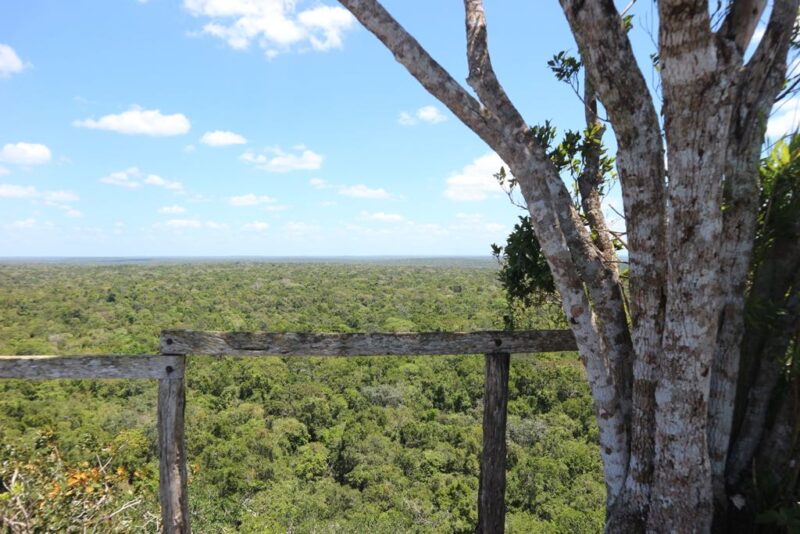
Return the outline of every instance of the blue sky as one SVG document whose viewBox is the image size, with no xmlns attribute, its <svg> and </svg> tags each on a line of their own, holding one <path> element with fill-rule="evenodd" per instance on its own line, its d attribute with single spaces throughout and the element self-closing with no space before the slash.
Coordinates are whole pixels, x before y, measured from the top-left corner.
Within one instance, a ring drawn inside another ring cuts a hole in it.
<svg viewBox="0 0 800 534">
<path fill-rule="evenodd" d="M 270 0 L 28 0 L 0 0 L 0 256 L 429 255 L 484 255 L 509 232 L 521 211 L 510 203 L 491 176 L 502 164 L 489 148 L 419 86 L 382 45 L 334 2 Z M 583 112 L 570 88 L 554 80 L 545 63 L 556 51 L 575 47 L 557 2 L 487 1 L 492 56 L 501 82 L 531 124 L 551 119 L 562 128 L 580 128 Z M 392 0 L 383 3 L 459 81 L 466 77 L 462 2 Z M 652 2 L 639 7 L 634 42 L 644 64 L 654 48 L 646 29 L 653 25 Z M 616 190 L 609 201 L 619 205 Z"/>
</svg>

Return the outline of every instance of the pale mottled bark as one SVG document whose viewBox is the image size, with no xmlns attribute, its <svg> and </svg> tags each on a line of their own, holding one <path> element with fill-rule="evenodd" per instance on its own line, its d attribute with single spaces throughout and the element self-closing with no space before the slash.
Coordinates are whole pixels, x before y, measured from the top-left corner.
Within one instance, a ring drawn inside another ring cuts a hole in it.
<svg viewBox="0 0 800 534">
<path fill-rule="evenodd" d="M 750 62 L 739 70 L 734 86 L 732 123 L 729 128 L 724 196 L 725 207 L 719 260 L 722 301 L 720 321 L 710 387 L 708 438 L 716 506 L 723 510 L 727 505 L 725 481 L 727 460 L 732 431 L 743 331 L 747 276 L 750 268 L 758 207 L 758 162 L 769 110 L 783 85 L 790 33 L 799 2 L 779 0 L 775 3 L 764 39 Z M 752 36 L 755 26 L 752 19 L 762 13 L 765 4 L 764 0 L 745 0 L 735 4 L 727 20 L 718 33 L 736 41 L 740 56 Z M 739 476 L 737 467 L 728 478 Z"/>
<path fill-rule="evenodd" d="M 532 215 L 533 227 L 541 244 L 551 266 L 562 273 L 554 279 L 561 295 L 568 291 L 584 302 L 584 284 L 589 294 L 589 302 L 564 308 L 574 328 L 583 328 L 575 316 L 577 310 L 593 311 L 596 317 L 588 325 L 589 331 L 596 330 L 600 337 L 601 346 L 586 357 L 590 385 L 604 400 L 597 406 L 603 442 L 601 448 L 606 468 L 609 502 L 614 502 L 621 488 L 618 479 L 623 478 L 627 463 L 627 422 L 630 405 L 628 376 L 632 350 L 618 277 L 612 264 L 604 259 L 592 242 L 591 237 L 573 206 L 569 194 L 554 165 L 545 157 L 544 149 L 533 142 L 526 123 L 506 94 L 495 75 L 488 50 L 486 23 L 481 0 L 465 0 L 467 44 L 467 56 L 470 72 L 468 81 L 487 108 L 511 128 L 510 149 L 506 155 L 501 147 L 497 147 L 498 153 L 511 165 Z M 562 239 L 565 243 L 573 263 L 550 262 L 549 258 L 561 253 Z M 536 222 L 534 211 L 537 217 L 544 219 L 555 213 L 558 225 L 546 221 Z M 532 207 L 533 199 L 550 206 Z M 567 275 L 576 269 L 581 279 Z M 613 396 L 609 396 L 609 384 L 613 389 Z M 563 236 L 558 235 L 559 228 Z"/>
<path fill-rule="evenodd" d="M 735 0 L 718 33 L 711 32 L 708 1 L 666 0 L 659 2 L 659 53 L 663 95 L 664 136 L 654 103 L 635 58 L 622 20 L 612 0 L 559 0 L 579 47 L 589 83 L 606 109 L 618 144 L 617 167 L 623 195 L 630 263 L 630 327 L 615 270 L 609 264 L 609 241 L 593 240 L 574 207 L 558 172 L 532 137 L 528 125 L 504 91 L 491 65 L 482 1 L 465 0 L 469 82 L 480 102 L 453 81 L 375 0 L 339 0 L 388 47 L 415 78 L 493 148 L 509 166 L 529 207 L 532 225 L 546 257 L 585 365 L 597 411 L 607 487 L 610 531 L 705 531 L 712 527 L 713 487 L 722 495 L 721 474 L 727 452 L 738 364 L 737 339 L 741 334 L 744 283 L 752 248 L 755 169 L 765 113 L 774 98 L 775 84 L 783 74 L 788 32 L 777 30 L 776 13 L 783 15 L 783 30 L 794 21 L 799 0 L 776 0 L 771 23 L 751 62 L 742 67 L 742 56 L 764 8 L 765 0 Z M 589 226 L 605 234 L 591 182 L 583 176 L 579 183 Z"/>
<path fill-rule="evenodd" d="M 500 141 L 504 126 L 498 121 L 447 72 L 423 48 L 376 0 L 340 0 L 341 4 L 351 12 L 362 25 L 374 34 L 421 85 L 448 108 L 466 125 L 491 147 Z"/>
<path fill-rule="evenodd" d="M 719 34 L 730 40 L 734 41 L 740 53 L 743 54 L 750 42 L 760 19 L 767 4 L 767 0 L 735 0 L 730 7 L 728 14 L 720 29 Z"/>
<path fill-rule="evenodd" d="M 667 300 L 662 355 L 658 363 L 659 378 L 656 387 L 655 475 L 648 528 L 663 531 L 706 531 L 710 529 L 713 507 L 710 463 L 707 446 L 708 398 L 720 303 L 720 288 L 717 273 L 722 221 L 722 179 L 725 164 L 726 138 L 718 134 L 730 124 L 729 94 L 732 68 L 724 60 L 731 54 L 724 43 L 716 42 L 711 30 L 707 3 L 673 0 L 659 3 L 660 27 L 659 44 L 664 101 L 665 131 L 669 164 L 667 255 L 668 259 Z"/>
<path fill-rule="evenodd" d="M 626 220 L 630 268 L 629 273 L 631 332 L 634 351 L 631 425 L 631 455 L 624 496 L 620 508 L 627 517 L 617 520 L 612 513 L 610 530 L 625 530 L 640 528 L 647 515 L 653 469 L 655 360 L 661 349 L 665 293 L 666 262 L 665 257 L 664 153 L 658 118 L 644 78 L 637 64 L 622 21 L 612 1 L 582 2 L 575 0 L 561 0 L 562 7 L 575 37 L 589 78 L 610 118 L 618 145 L 617 166 L 623 197 L 623 204 Z"/>
<path fill-rule="evenodd" d="M 606 468 L 606 478 L 610 495 L 616 495 L 624 479 L 627 463 L 627 440 L 626 423 L 613 373 L 610 369 L 608 341 L 617 342 L 604 337 L 578 272 L 603 268 L 599 256 L 589 257 L 590 247 L 571 251 L 569 241 L 591 243 L 586 229 L 580 224 L 563 183 L 542 148 L 532 145 L 527 125 L 505 95 L 492 72 L 485 41 L 485 26 L 480 2 L 467 2 L 468 57 L 477 87 L 476 91 L 484 101 L 477 118 L 473 111 L 480 106 L 442 70 L 407 32 L 375 0 L 341 0 L 342 4 L 394 53 L 395 57 L 430 92 L 441 101 L 492 147 L 511 168 L 527 201 L 533 226 L 552 271 L 580 351 L 587 364 L 587 374 L 595 396 L 601 437 L 601 448 Z M 596 298 L 601 314 L 613 304 L 607 298 Z M 608 287 L 590 283 L 589 291 L 608 291 Z M 612 315 L 608 315 L 600 324 L 611 324 Z"/>
</svg>

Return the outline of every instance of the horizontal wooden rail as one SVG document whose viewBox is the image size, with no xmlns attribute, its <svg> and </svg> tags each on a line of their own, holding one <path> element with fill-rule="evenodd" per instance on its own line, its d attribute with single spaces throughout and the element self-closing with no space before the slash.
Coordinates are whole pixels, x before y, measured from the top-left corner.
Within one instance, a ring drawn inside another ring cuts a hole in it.
<svg viewBox="0 0 800 534">
<path fill-rule="evenodd" d="M 0 378 L 33 379 L 110 379 L 114 378 L 135 379 L 152 379 L 183 378 L 184 367 L 180 356 L 164 355 L 130 355 L 56 356 L 35 355 L 31 356 L 0 356 Z"/>
<path fill-rule="evenodd" d="M 162 330 L 160 350 L 164 354 L 246 355 L 319 356 L 422 355 L 479 354 L 496 352 L 523 353 L 575 351 L 577 347 L 572 332 L 567 330 L 491 331 L 467 332 L 387 333 L 352 333 L 346 334 L 218 332 L 204 332 L 188 330 Z"/>
</svg>

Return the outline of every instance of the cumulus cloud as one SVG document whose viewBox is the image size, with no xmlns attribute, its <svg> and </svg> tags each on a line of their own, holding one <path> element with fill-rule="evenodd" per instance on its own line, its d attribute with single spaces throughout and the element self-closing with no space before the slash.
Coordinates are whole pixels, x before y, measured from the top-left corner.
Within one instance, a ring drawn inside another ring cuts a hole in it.
<svg viewBox="0 0 800 534">
<path fill-rule="evenodd" d="M 209 146 L 216 147 L 221 147 L 233 145 L 247 144 L 247 139 L 241 135 L 230 131 L 215 130 L 214 131 L 207 132 L 201 137 L 200 142 Z"/>
<path fill-rule="evenodd" d="M 270 172 L 281 173 L 302 170 L 316 170 L 321 168 L 323 157 L 302 145 L 298 145 L 292 148 L 292 152 L 288 152 L 278 147 L 272 147 L 264 149 L 261 153 L 256 153 L 252 151 L 247 151 L 240 156 L 241 160 L 251 164 L 260 169 Z"/>
<path fill-rule="evenodd" d="M 10 174 L 10 172 L 7 168 L 0 166 L 0 176 L 4 176 Z"/>
<path fill-rule="evenodd" d="M 181 182 L 168 180 L 154 174 L 145 175 L 138 167 L 133 166 L 121 171 L 113 172 L 106 176 L 100 178 L 99 182 L 121 187 L 132 189 L 139 188 L 144 184 L 159 187 L 178 192 L 183 191 L 184 187 Z"/>
<path fill-rule="evenodd" d="M 33 143 L 20 142 L 11 144 L 5 144 L 0 152 L 0 161 L 11 164 L 20 165 L 40 165 L 50 162 L 52 155 L 50 150 L 46 145 Z"/>
<path fill-rule="evenodd" d="M 262 204 L 274 203 L 277 200 L 266 195 L 256 195 L 251 193 L 239 196 L 233 196 L 228 199 L 230 205 L 242 207 L 243 206 L 254 206 Z"/>
<path fill-rule="evenodd" d="M 210 20 L 202 27 L 202 33 L 221 39 L 234 49 L 245 50 L 255 41 L 269 59 L 293 49 L 309 49 L 324 51 L 342 47 L 344 34 L 355 26 L 355 20 L 346 9 L 338 6 L 315 5 L 307 9 L 299 9 L 297 0 L 184 0 L 184 8 L 194 16 Z"/>
<path fill-rule="evenodd" d="M 9 77 L 14 74 L 22 72 L 26 67 L 25 63 L 21 60 L 15 51 L 11 46 L 4 44 L 0 44 L 0 77 L 5 78 Z"/>
<path fill-rule="evenodd" d="M 200 228 L 203 226 L 201 221 L 194 219 L 170 219 L 165 222 L 166 226 L 173 228 L 179 229 L 194 228 Z"/>
<path fill-rule="evenodd" d="M 0 184 L 0 198 L 11 199 L 33 198 L 37 196 L 38 192 L 35 187 L 29 186 L 23 186 L 11 184 Z"/>
<path fill-rule="evenodd" d="M 186 212 L 186 208 L 179 205 L 171 205 L 169 206 L 164 206 L 158 209 L 158 213 L 165 214 L 182 214 Z"/>
<path fill-rule="evenodd" d="M 0 199 L 30 200 L 37 204 L 41 204 L 61 210 L 66 216 L 73 217 L 79 217 L 84 214 L 75 208 L 70 204 L 79 200 L 79 196 L 75 192 L 60 190 L 47 190 L 41 191 L 32 186 L 25 186 L 13 184 L 0 184 Z"/>
<path fill-rule="evenodd" d="M 433 124 L 437 124 L 447 120 L 447 116 L 442 113 L 437 107 L 430 105 L 419 108 L 414 114 L 404 111 L 401 112 L 398 117 L 398 124 L 405 126 L 412 126 L 422 122 Z"/>
<path fill-rule="evenodd" d="M 133 179 L 141 175 L 140 170 L 136 167 L 130 167 L 126 170 L 113 172 L 108 175 L 104 176 L 99 179 L 100 182 L 120 187 L 131 188 L 137 188 L 141 186 L 140 181 Z"/>
<path fill-rule="evenodd" d="M 6 226 L 9 228 L 19 230 L 30 229 L 36 226 L 37 221 L 33 218 L 26 218 L 28 219 L 18 220 L 13 222 Z"/>
<path fill-rule="evenodd" d="M 166 180 L 159 176 L 154 174 L 150 174 L 144 179 L 143 183 L 145 184 L 152 185 L 175 191 L 183 191 L 183 186 L 182 182 Z"/>
<path fill-rule="evenodd" d="M 181 135 L 186 133 L 191 129 L 191 124 L 188 118 L 180 113 L 165 115 L 158 109 L 148 110 L 135 106 L 129 110 L 119 114 L 110 114 L 97 119 L 92 118 L 74 121 L 73 125 L 77 127 L 109 131 L 129 135 L 145 135 L 159 137 Z"/>
<path fill-rule="evenodd" d="M 498 155 L 494 153 L 490 153 L 478 158 L 447 179 L 444 195 L 448 199 L 456 201 L 481 201 L 493 195 L 497 195 L 503 192 L 494 175 L 505 165 Z"/>
<path fill-rule="evenodd" d="M 309 185 L 316 189 L 323 189 L 328 187 L 328 185 L 326 181 L 322 179 L 318 178 L 313 178 L 309 180 Z"/>
<path fill-rule="evenodd" d="M 401 222 L 405 219 L 402 215 L 398 214 L 379 212 L 373 212 L 361 211 L 361 218 L 367 220 L 381 222 Z"/>
<path fill-rule="evenodd" d="M 269 224 L 265 222 L 259 221 L 253 221 L 242 225 L 241 229 L 244 231 L 257 232 L 266 232 L 269 228 Z"/>
<path fill-rule="evenodd" d="M 371 188 L 363 184 L 358 184 L 339 187 L 338 192 L 341 195 L 354 198 L 367 199 L 390 199 L 394 197 L 383 188 Z"/>
</svg>

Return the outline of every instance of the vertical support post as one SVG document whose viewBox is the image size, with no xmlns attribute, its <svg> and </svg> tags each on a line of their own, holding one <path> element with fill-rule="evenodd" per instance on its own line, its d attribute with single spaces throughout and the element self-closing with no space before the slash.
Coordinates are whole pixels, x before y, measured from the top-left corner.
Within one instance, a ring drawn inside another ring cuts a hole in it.
<svg viewBox="0 0 800 534">
<path fill-rule="evenodd" d="M 158 389 L 158 409 L 159 465 L 160 485 L 159 490 L 163 529 L 164 534 L 190 534 L 190 526 L 188 504 L 187 478 L 184 431 L 185 389 L 184 373 L 185 367 L 185 356 L 180 358 L 179 368 L 167 368 L 168 378 L 160 379 Z"/>
<path fill-rule="evenodd" d="M 478 525 L 476 530 L 477 534 L 495 534 L 504 532 L 505 510 L 506 466 L 506 429 L 510 354 L 505 352 L 485 354 L 485 372 L 483 426 L 483 447 L 481 455 L 478 506 Z"/>
</svg>

